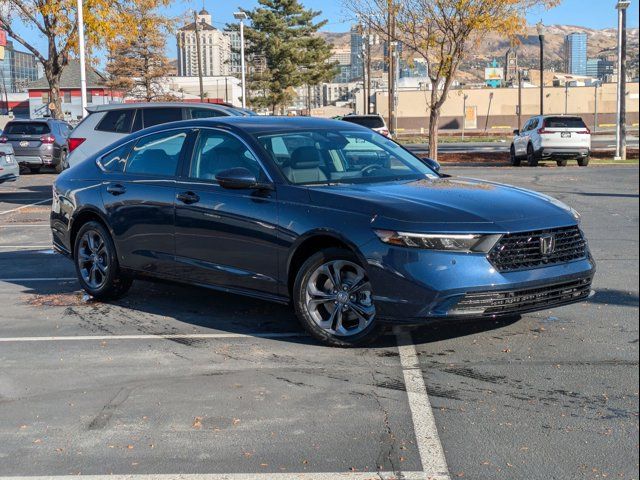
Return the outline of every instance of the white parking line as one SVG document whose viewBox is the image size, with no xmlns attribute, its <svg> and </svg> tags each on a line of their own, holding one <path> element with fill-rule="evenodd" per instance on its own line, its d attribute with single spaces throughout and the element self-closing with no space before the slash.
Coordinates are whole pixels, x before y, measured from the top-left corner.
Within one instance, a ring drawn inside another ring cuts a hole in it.
<svg viewBox="0 0 640 480">
<path fill-rule="evenodd" d="M 0 249 L 23 250 L 38 250 L 47 249 L 51 247 L 50 243 L 45 245 L 44 244 L 42 245 L 0 245 Z"/>
<path fill-rule="evenodd" d="M 399 352 L 409 404 L 413 420 L 415 435 L 424 473 L 429 480 L 450 480 L 445 455 L 439 438 L 435 421 L 419 361 L 411 335 L 407 331 L 397 330 L 396 333 Z"/>
<path fill-rule="evenodd" d="M 13 209 L 0 212 L 0 215 L 3 215 L 19 211 L 23 209 L 49 202 L 53 199 L 49 198 L 44 200 L 26 205 L 21 206 Z"/>
<path fill-rule="evenodd" d="M 239 333 L 222 333 L 200 334 L 162 334 L 154 335 L 146 334 L 124 335 L 107 335 L 63 336 L 23 337 L 0 337 L 0 343 L 44 342 L 83 341 L 106 341 L 129 340 L 198 339 L 223 339 L 246 338 L 287 338 L 304 337 L 309 336 L 305 333 L 301 332 L 283 332 L 279 333 L 273 332 L 258 332 L 245 334 Z"/>
<path fill-rule="evenodd" d="M 33 278 L 24 277 L 20 278 L 0 278 L 0 282 L 57 282 L 55 281 L 62 282 L 77 281 L 77 277 L 47 277 Z"/>
<path fill-rule="evenodd" d="M 23 228 L 36 227 L 40 227 L 44 228 L 45 227 L 50 228 L 50 224 L 48 223 L 35 223 L 33 224 L 0 224 L 0 228 Z"/>
<path fill-rule="evenodd" d="M 66 480 L 70 479 L 89 480 L 431 480 L 430 477 L 425 477 L 422 472 L 403 472 L 399 474 L 391 472 L 338 472 L 308 473 L 263 473 L 209 474 L 137 474 L 115 475 L 78 475 L 56 476 L 0 477 L 0 480 Z"/>
</svg>

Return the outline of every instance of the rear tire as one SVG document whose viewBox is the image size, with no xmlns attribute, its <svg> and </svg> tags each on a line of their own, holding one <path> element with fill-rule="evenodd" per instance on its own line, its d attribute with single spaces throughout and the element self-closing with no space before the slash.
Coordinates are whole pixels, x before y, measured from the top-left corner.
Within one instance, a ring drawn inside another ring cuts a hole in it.
<svg viewBox="0 0 640 480">
<path fill-rule="evenodd" d="M 566 167 L 568 163 L 568 160 L 564 159 L 566 160 L 557 160 L 556 162 L 558 167 Z"/>
<path fill-rule="evenodd" d="M 521 166 L 521 161 L 517 156 L 516 154 L 514 145 L 511 145 L 510 152 L 510 162 L 512 166 L 516 166 L 517 167 Z"/>
<path fill-rule="evenodd" d="M 585 157 L 578 159 L 577 162 L 580 167 L 586 167 L 589 165 L 590 161 L 590 154 Z"/>
<path fill-rule="evenodd" d="M 537 154 L 535 152 L 532 144 L 529 144 L 527 148 L 527 162 L 530 167 L 537 167 L 539 164 L 539 158 Z"/>
<path fill-rule="evenodd" d="M 30 172 L 33 174 L 39 174 L 41 170 L 41 167 L 29 167 Z"/>
<path fill-rule="evenodd" d="M 82 225 L 76 237 L 74 248 L 74 262 L 78 279 L 83 289 L 94 298 L 101 300 L 112 300 L 117 299 L 125 295 L 132 285 L 132 278 L 122 275 L 119 266 L 115 246 L 108 231 L 100 222 L 90 221 Z"/>
<path fill-rule="evenodd" d="M 55 168 L 56 173 L 60 174 L 61 173 L 66 169 L 68 168 L 66 163 L 67 153 L 65 150 L 61 150 L 59 161 Z"/>
<path fill-rule="evenodd" d="M 293 302 L 296 314 L 304 327 L 314 338 L 327 345 L 337 347 L 355 347 L 371 343 L 383 333 L 384 329 L 377 321 L 369 282 L 366 272 L 354 254 L 348 250 L 331 248 L 319 252 L 311 256 L 301 267 L 297 274 L 293 289 Z"/>
</svg>

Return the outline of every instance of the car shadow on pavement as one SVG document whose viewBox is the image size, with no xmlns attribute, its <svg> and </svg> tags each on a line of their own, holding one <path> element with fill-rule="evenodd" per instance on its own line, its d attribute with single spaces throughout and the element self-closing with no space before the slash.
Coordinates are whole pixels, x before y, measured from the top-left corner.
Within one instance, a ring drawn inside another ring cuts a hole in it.
<svg viewBox="0 0 640 480">
<path fill-rule="evenodd" d="M 50 184 L 38 185 L 18 186 L 18 190 L 9 190 L 2 187 L 11 187 L 14 183 L 0 185 L 0 203 L 19 206 L 32 204 L 32 203 L 49 199 L 52 193 L 52 187 Z"/>
<path fill-rule="evenodd" d="M 90 330 L 98 332 L 139 333 L 153 335 L 204 333 L 215 332 L 248 335 L 294 334 L 278 339 L 286 342 L 312 344 L 317 343 L 305 334 L 290 306 L 198 287 L 137 280 L 127 296 L 115 301 L 106 303 L 95 300 L 82 292 L 76 281 L 34 282 L 22 279 L 9 281 L 22 289 L 16 301 L 31 308 L 46 310 L 52 307 L 64 308 L 63 316 L 77 318 L 78 323 Z M 520 317 L 511 317 L 503 319 L 485 319 L 429 323 L 425 326 L 409 328 L 415 343 L 431 343 L 498 329 L 516 322 Z M 396 338 L 389 327 L 388 333 L 372 344 L 372 348 L 390 348 L 396 346 L 403 337 Z"/>
<path fill-rule="evenodd" d="M 607 305 L 634 307 L 638 308 L 640 301 L 638 294 L 626 291 L 613 289 L 602 289 L 597 291 L 588 301 L 592 303 Z"/>
</svg>

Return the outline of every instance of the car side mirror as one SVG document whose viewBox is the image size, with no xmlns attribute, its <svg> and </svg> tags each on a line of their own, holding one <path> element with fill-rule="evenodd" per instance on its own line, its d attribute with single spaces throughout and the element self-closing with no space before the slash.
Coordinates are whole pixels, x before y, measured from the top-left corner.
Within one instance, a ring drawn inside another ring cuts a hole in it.
<svg viewBox="0 0 640 480">
<path fill-rule="evenodd" d="M 260 183 L 254 175 L 248 169 L 241 167 L 236 167 L 219 172 L 215 177 L 220 186 L 227 189 L 272 189 L 271 184 Z"/>
<path fill-rule="evenodd" d="M 439 173 L 441 169 L 441 166 L 439 162 L 433 159 L 429 158 L 422 158 L 423 162 L 429 167 L 436 172 Z"/>
<path fill-rule="evenodd" d="M 520 131 L 519 129 L 515 129 L 513 132 L 513 133 L 515 136 L 519 136 L 520 135 Z"/>
</svg>

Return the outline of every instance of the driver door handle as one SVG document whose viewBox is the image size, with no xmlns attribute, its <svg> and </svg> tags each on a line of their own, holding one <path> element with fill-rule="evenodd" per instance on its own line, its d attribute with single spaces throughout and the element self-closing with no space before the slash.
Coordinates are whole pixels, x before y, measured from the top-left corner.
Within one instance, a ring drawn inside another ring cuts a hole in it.
<svg viewBox="0 0 640 480">
<path fill-rule="evenodd" d="M 183 192 L 178 194 L 177 195 L 176 197 L 178 201 L 179 201 L 186 204 L 192 204 L 196 203 L 200 201 L 200 197 L 195 193 L 193 192 Z"/>
<path fill-rule="evenodd" d="M 124 185 L 120 184 L 115 184 L 113 185 L 109 185 L 106 189 L 107 192 L 115 196 L 121 195 L 125 193 L 126 192 L 126 188 Z"/>
</svg>

